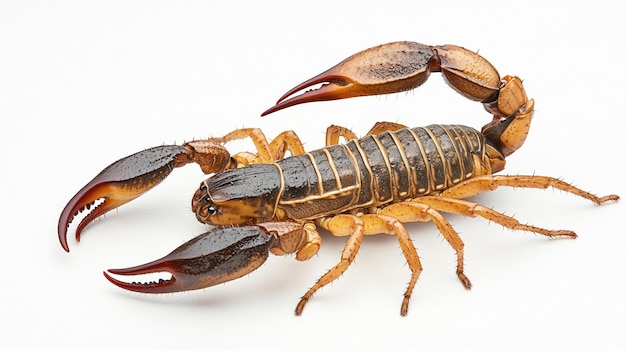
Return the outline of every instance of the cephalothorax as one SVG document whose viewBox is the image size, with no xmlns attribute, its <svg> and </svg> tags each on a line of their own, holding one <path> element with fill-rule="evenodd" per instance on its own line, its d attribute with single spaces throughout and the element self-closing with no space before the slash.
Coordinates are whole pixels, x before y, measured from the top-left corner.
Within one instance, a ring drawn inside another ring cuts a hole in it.
<svg viewBox="0 0 626 351">
<path fill-rule="evenodd" d="M 451 213 L 474 217 L 479 216 L 512 229 L 530 231 L 550 237 L 577 237 L 574 232 L 567 230 L 549 230 L 519 223 L 514 218 L 464 199 L 500 187 L 555 188 L 580 196 L 598 204 L 619 199 L 618 195 L 599 197 L 555 178 L 535 175 L 493 175 L 505 168 L 505 158 L 524 144 L 534 110 L 534 100 L 527 98 L 520 78 L 511 76 L 501 78 L 493 66 L 480 55 L 455 45 L 431 46 L 409 42 L 395 42 L 368 49 L 350 57 L 331 69 L 297 86 L 288 92 L 264 115 L 301 103 L 398 92 L 414 88 L 424 83 L 431 72 L 440 72 L 450 86 L 467 98 L 481 102 L 493 118 L 481 131 L 462 125 L 435 125 L 413 128 L 394 123 L 378 123 L 361 140 L 346 128 L 331 126 L 327 129 L 326 147 L 306 153 L 295 132 L 285 131 L 269 142 L 259 129 L 238 129 L 223 137 L 149 149 L 120 160 L 105 169 L 74 196 L 61 214 L 58 227 L 59 239 L 64 249 L 69 252 L 66 236 L 71 220 L 83 210 L 91 209 L 76 228 L 77 241 L 85 226 L 99 216 L 137 197 L 167 177 L 173 168 L 192 162 L 198 163 L 204 172 L 215 174 L 201 183 L 192 200 L 192 207 L 198 220 L 218 227 L 183 245 L 162 259 L 136 267 L 110 270 L 104 275 L 117 286 L 138 292 L 161 293 L 204 288 L 240 277 L 258 268 L 271 252 L 278 255 L 295 253 L 297 260 L 307 260 L 316 254 L 322 244 L 317 228 L 321 227 L 335 235 L 349 237 L 339 263 L 319 279 L 302 297 L 296 308 L 298 316 L 307 302 L 318 289 L 339 277 L 354 260 L 364 236 L 382 233 L 396 235 L 412 275 L 401 305 L 401 314 L 406 316 L 410 297 L 423 267 L 403 222 L 432 221 L 457 253 L 457 275 L 465 288 L 472 286 L 464 271 L 463 242 L 442 213 Z M 128 283 L 119 280 L 110 275 L 134 275 L 169 271 L 172 279 L 145 283 Z M 222 146 L 228 141 L 250 137 L 257 152 L 232 155 Z M 321 88 L 294 95 L 321 82 Z"/>
</svg>

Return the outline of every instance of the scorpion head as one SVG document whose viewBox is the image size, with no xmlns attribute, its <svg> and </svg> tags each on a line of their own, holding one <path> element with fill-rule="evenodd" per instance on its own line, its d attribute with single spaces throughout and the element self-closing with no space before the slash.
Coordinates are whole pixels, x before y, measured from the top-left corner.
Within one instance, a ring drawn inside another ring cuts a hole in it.
<svg viewBox="0 0 626 351">
<path fill-rule="evenodd" d="M 218 173 L 202 182 L 192 200 L 192 208 L 200 222 L 216 225 L 240 225 L 259 218 L 270 219 L 275 216 L 275 211 L 281 188 L 280 173 L 274 164 L 262 164 L 228 170 Z"/>
</svg>

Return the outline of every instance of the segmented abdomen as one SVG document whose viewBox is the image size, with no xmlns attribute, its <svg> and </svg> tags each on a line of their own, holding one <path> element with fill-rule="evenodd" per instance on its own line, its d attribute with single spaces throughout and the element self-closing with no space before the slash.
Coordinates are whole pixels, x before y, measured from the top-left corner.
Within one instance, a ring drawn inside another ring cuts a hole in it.
<svg viewBox="0 0 626 351">
<path fill-rule="evenodd" d="M 410 128 L 370 135 L 341 145 L 330 146 L 295 157 L 287 158 L 278 162 L 283 174 L 283 187 L 278 206 L 288 213 L 289 217 L 296 219 L 310 219 L 338 213 L 358 208 L 365 208 L 422 196 L 443 190 L 475 175 L 475 166 L 484 160 L 485 144 L 482 134 L 473 128 L 456 125 L 431 125 L 426 127 Z"/>
</svg>

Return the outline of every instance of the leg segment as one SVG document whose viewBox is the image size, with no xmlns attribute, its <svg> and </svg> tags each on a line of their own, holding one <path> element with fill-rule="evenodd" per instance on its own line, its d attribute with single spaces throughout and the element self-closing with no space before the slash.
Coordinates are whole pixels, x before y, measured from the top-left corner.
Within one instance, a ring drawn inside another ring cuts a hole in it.
<svg viewBox="0 0 626 351">
<path fill-rule="evenodd" d="M 295 132 L 289 130 L 283 132 L 273 139 L 270 144 L 270 148 L 276 160 L 284 159 L 286 151 L 290 152 L 292 156 L 296 156 L 301 155 L 305 153 L 303 145 L 301 141 Z"/>
<path fill-rule="evenodd" d="M 326 137 L 326 146 L 336 145 L 339 144 L 339 138 L 342 137 L 346 140 L 353 140 L 359 138 L 348 128 L 335 125 L 332 125 L 327 128 Z"/>
<path fill-rule="evenodd" d="M 565 237 L 576 238 L 576 234 L 572 231 L 566 230 L 550 230 L 529 225 L 523 224 L 511 217 L 476 203 L 460 199 L 449 198 L 436 196 L 426 196 L 412 200 L 429 206 L 435 210 L 470 217 L 480 216 L 490 221 L 492 221 L 512 230 L 520 230 L 534 232 L 549 237 Z"/>
<path fill-rule="evenodd" d="M 326 146 L 335 145 L 339 144 L 339 138 L 342 137 L 346 140 L 358 139 L 358 137 L 348 128 L 335 125 L 332 125 L 327 128 L 326 137 Z M 381 133 L 385 131 L 393 131 L 405 128 L 407 127 L 404 125 L 392 122 L 377 122 L 370 130 L 366 135 L 376 135 Z"/>
<path fill-rule="evenodd" d="M 466 289 L 470 289 L 472 285 L 469 279 L 464 272 L 464 243 L 451 225 L 440 212 L 426 204 L 414 202 L 402 202 L 389 205 L 377 211 L 378 214 L 395 218 L 402 222 L 425 222 L 432 221 L 452 248 L 456 251 L 457 259 L 457 267 L 456 272 L 458 277 Z"/>
<path fill-rule="evenodd" d="M 578 188 L 564 181 L 551 177 L 531 175 L 486 175 L 479 177 L 468 179 L 442 192 L 441 196 L 445 198 L 458 198 L 456 199 L 467 198 L 485 192 L 494 190 L 500 186 L 527 188 L 545 189 L 551 187 L 585 198 L 597 204 L 601 204 L 608 201 L 617 201 L 620 197 L 616 195 L 609 195 L 600 197 Z"/>
<path fill-rule="evenodd" d="M 346 244 L 340 262 L 319 279 L 316 283 L 301 299 L 296 309 L 296 315 L 300 315 L 306 303 L 317 290 L 341 276 L 353 261 L 360 247 L 364 235 L 372 235 L 382 233 L 396 235 L 405 258 L 411 271 L 411 279 L 405 292 L 401 307 L 401 315 L 405 316 L 408 311 L 409 301 L 422 269 L 417 252 L 408 233 L 400 221 L 396 218 L 377 214 L 367 214 L 359 216 L 349 215 L 340 215 L 319 220 L 319 225 L 336 236 L 350 236 Z"/>
<path fill-rule="evenodd" d="M 305 243 L 300 247 L 296 253 L 296 259 L 300 261 L 304 261 L 309 259 L 314 256 L 318 252 L 321 245 L 322 239 L 318 232 L 316 227 L 314 223 L 308 222 L 303 225 L 304 237 Z"/>
<path fill-rule="evenodd" d="M 401 249 L 411 271 L 411 278 L 405 292 L 401 307 L 401 316 L 406 316 L 408 312 L 408 308 L 411 295 L 419 277 L 423 269 L 416 250 L 408 233 L 402 222 L 393 217 L 374 214 L 367 214 L 360 217 L 363 220 L 365 229 L 365 235 L 372 235 L 381 233 L 393 235 L 396 234 Z"/>
<path fill-rule="evenodd" d="M 301 315 L 304 307 L 313 294 L 322 287 L 333 281 L 343 274 L 354 259 L 360 247 L 364 233 L 364 226 L 363 221 L 356 216 L 350 215 L 339 215 L 334 217 L 319 220 L 319 225 L 328 230 L 337 236 L 344 236 L 349 235 L 349 239 L 345 246 L 341 256 L 341 261 L 336 266 L 332 268 L 317 281 L 302 297 L 297 305 L 295 312 L 296 315 Z"/>
<path fill-rule="evenodd" d="M 401 130 L 399 129 L 408 128 L 405 125 L 393 122 L 377 122 L 370 130 L 367 134 L 368 135 L 376 135 L 386 131 L 392 131 Z"/>
<path fill-rule="evenodd" d="M 284 158 L 286 151 L 290 151 L 293 156 L 304 154 L 304 148 L 302 143 L 296 133 L 292 131 L 285 131 L 280 134 L 270 143 L 262 131 L 258 128 L 242 128 L 229 133 L 220 138 L 211 139 L 220 143 L 224 143 L 235 140 L 250 138 L 254 144 L 257 150 L 257 154 L 246 152 L 239 153 L 233 156 L 237 161 L 239 165 L 257 164 L 268 163 Z"/>
</svg>

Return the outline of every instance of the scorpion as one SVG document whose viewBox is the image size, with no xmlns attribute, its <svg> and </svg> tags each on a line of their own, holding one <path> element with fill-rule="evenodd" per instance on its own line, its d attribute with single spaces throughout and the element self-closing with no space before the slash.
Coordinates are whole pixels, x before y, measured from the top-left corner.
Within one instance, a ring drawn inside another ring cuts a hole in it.
<svg viewBox="0 0 626 351">
<path fill-rule="evenodd" d="M 139 266 L 102 272 L 109 281 L 121 288 L 142 293 L 166 293 L 204 288 L 242 277 L 260 267 L 271 253 L 276 255 L 295 254 L 296 260 L 308 260 L 318 253 L 322 240 L 317 228 L 322 228 L 336 236 L 348 237 L 339 262 L 320 278 L 300 299 L 294 312 L 299 316 L 316 291 L 341 276 L 354 260 L 365 236 L 383 233 L 396 236 L 411 273 L 401 304 L 401 316 L 408 314 L 409 301 L 423 267 L 404 222 L 432 222 L 457 254 L 456 273 L 465 289 L 473 287 L 464 270 L 464 243 L 442 213 L 484 218 L 514 230 L 529 231 L 553 238 L 577 238 L 571 230 L 550 230 L 521 223 L 512 217 L 467 199 L 502 186 L 521 188 L 555 188 L 589 200 L 596 204 L 620 200 L 618 195 L 597 196 L 556 178 L 537 175 L 493 175 L 505 168 L 505 159 L 524 144 L 534 112 L 534 100 L 527 97 L 521 78 L 514 76 L 500 77 L 496 69 L 479 54 L 455 45 L 430 46 L 412 42 L 393 42 L 361 51 L 328 70 L 294 87 L 262 115 L 303 103 L 400 92 L 416 88 L 424 83 L 432 72 L 440 72 L 449 86 L 468 99 L 482 103 L 493 119 L 480 130 L 460 125 L 434 125 L 412 128 L 397 123 L 379 122 L 360 140 L 349 128 L 328 126 L 325 147 L 307 153 L 294 131 L 285 131 L 271 141 L 257 128 L 238 129 L 224 136 L 147 149 L 117 161 L 106 168 L 76 194 L 63 210 L 58 223 L 58 237 L 63 248 L 69 252 L 67 234 L 71 221 L 82 212 L 87 212 L 75 229 L 77 242 L 83 229 L 97 217 L 136 198 L 166 178 L 174 168 L 195 162 L 210 177 L 202 182 L 192 198 L 192 208 L 199 222 L 214 225 L 213 229 L 192 239 L 161 259 Z M 231 155 L 223 145 L 231 141 L 250 137 L 257 150 Z M 113 277 L 142 275 L 156 272 L 170 273 L 170 278 L 147 282 L 125 282 Z"/>
</svg>

